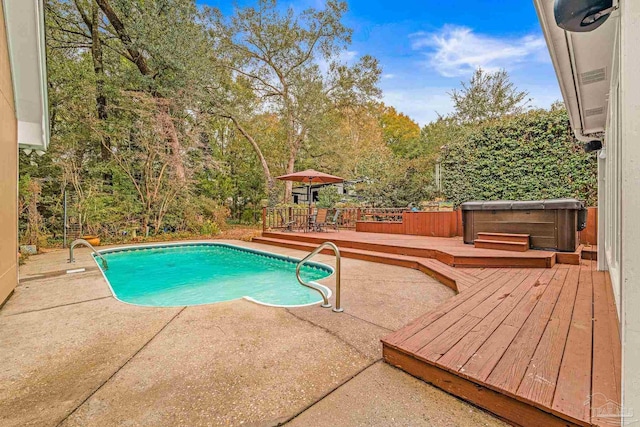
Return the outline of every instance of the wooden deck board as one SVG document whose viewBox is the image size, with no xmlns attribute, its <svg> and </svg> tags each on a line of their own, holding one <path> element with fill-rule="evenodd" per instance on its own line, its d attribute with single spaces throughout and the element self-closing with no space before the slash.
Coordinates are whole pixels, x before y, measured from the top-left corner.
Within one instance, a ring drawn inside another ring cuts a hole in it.
<svg viewBox="0 0 640 427">
<path fill-rule="evenodd" d="M 547 325 L 549 317 L 556 304 L 557 297 L 561 290 L 567 275 L 567 270 L 559 270 L 552 280 L 541 301 L 536 306 L 534 310 L 517 334 L 505 353 L 486 380 L 490 384 L 515 394 L 520 384 L 541 337 Z"/>
<path fill-rule="evenodd" d="M 518 389 L 518 394 L 532 401 L 537 402 L 545 406 L 551 406 L 554 392 L 556 388 L 558 374 L 564 351 L 575 303 L 580 273 L 580 268 L 574 268 L 570 270 L 558 300 L 523 379 Z"/>
<path fill-rule="evenodd" d="M 385 341 L 389 344 L 402 343 L 415 334 L 426 328 L 430 324 L 472 298 L 500 275 L 505 273 L 498 274 L 497 269 L 493 275 L 479 282 L 476 286 L 452 298 L 440 305 L 434 310 L 416 319 L 401 329 L 385 337 Z"/>
<path fill-rule="evenodd" d="M 533 270 L 531 272 L 516 290 L 505 298 L 503 302 L 494 310 L 482 318 L 482 321 L 477 324 L 472 331 L 465 336 L 447 351 L 438 361 L 441 364 L 455 370 L 459 371 L 476 352 L 480 347 L 495 331 L 500 326 L 504 320 L 518 305 L 522 299 L 532 288 L 537 282 L 543 271 Z M 470 314 L 477 316 L 484 313 L 477 313 L 475 308 Z"/>
<path fill-rule="evenodd" d="M 617 318 L 611 286 L 607 275 L 601 272 L 593 271 L 594 312 L 593 333 L 593 375 L 591 379 L 591 406 L 595 415 L 591 422 L 596 425 L 608 426 L 612 425 L 612 420 L 600 416 L 598 409 L 606 406 L 609 400 L 616 401 L 616 397 L 621 395 L 620 357 L 621 351 Z M 614 351 L 601 351 L 609 348 Z"/>
<path fill-rule="evenodd" d="M 450 310 L 432 322 L 428 323 L 423 326 L 413 335 L 405 340 L 402 344 L 405 349 L 409 351 L 418 351 L 450 327 L 467 313 L 480 304 L 495 293 L 499 288 L 508 283 L 518 275 L 518 272 L 512 270 L 503 275 L 499 278 L 481 289 L 469 299 L 456 307 Z"/>
<path fill-rule="evenodd" d="M 588 420 L 590 407 L 584 403 L 591 394 L 592 362 L 592 347 L 593 291 L 592 274 L 590 268 L 581 268 L 577 293 L 568 334 L 553 398 L 552 408 L 575 418 Z M 582 401 L 582 405 L 576 404 Z"/>
<path fill-rule="evenodd" d="M 534 310 L 538 302 L 542 301 L 542 307 L 558 295 L 551 290 L 544 299 L 542 298 L 557 270 L 545 270 L 531 289 L 506 318 L 480 346 L 460 370 L 461 373 L 484 380 L 488 377 L 528 318 Z"/>
</svg>

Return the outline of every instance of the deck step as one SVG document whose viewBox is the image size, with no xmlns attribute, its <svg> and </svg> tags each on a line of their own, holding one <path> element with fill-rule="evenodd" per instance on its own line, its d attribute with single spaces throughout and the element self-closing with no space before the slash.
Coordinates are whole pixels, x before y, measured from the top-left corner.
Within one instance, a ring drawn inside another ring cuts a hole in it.
<svg viewBox="0 0 640 427">
<path fill-rule="evenodd" d="M 529 246 L 528 243 L 510 241 L 492 240 L 476 239 L 474 242 L 474 246 L 477 248 L 487 249 L 502 250 L 518 252 L 523 252 L 527 251 Z"/>
<path fill-rule="evenodd" d="M 556 252 L 556 259 L 557 263 L 562 264 L 579 265 L 580 263 L 583 252 L 583 245 L 579 245 L 575 252 Z"/>
<path fill-rule="evenodd" d="M 342 257 L 399 266 L 418 270 L 434 278 L 454 290 L 459 291 L 473 286 L 480 279 L 464 271 L 448 265 L 434 259 L 424 258 L 356 249 L 340 247 L 340 252 Z M 312 251 L 318 245 L 299 241 L 295 241 L 270 237 L 253 237 L 252 242 L 277 246 L 306 251 Z M 320 253 L 333 253 L 329 250 L 324 250 Z"/>
<path fill-rule="evenodd" d="M 593 245 L 588 247 L 583 247 L 582 252 L 582 259 L 589 260 L 597 260 L 597 246 Z"/>
<path fill-rule="evenodd" d="M 448 251 L 446 246 L 442 248 L 410 246 L 406 245 L 401 246 L 381 240 L 370 242 L 343 237 L 340 233 L 324 233 L 320 236 L 316 233 L 291 233 L 263 232 L 262 236 L 253 239 L 257 242 L 298 249 L 309 250 L 328 240 L 338 245 L 341 251 L 353 250 L 354 252 L 363 251 L 380 255 L 390 258 L 416 257 L 423 259 L 433 259 L 452 267 L 491 268 L 549 268 L 556 264 L 556 256 L 555 252 L 535 251 L 529 251 L 525 253 L 518 253 L 511 251 L 500 252 L 496 251 L 466 250 L 464 254 L 452 254 Z M 268 239 L 274 239 L 275 243 L 271 243 Z"/>
<path fill-rule="evenodd" d="M 478 232 L 478 239 L 483 240 L 488 240 L 506 242 L 515 242 L 524 243 L 529 245 L 530 239 L 530 235 L 528 234 L 499 233 L 488 232 Z"/>
</svg>

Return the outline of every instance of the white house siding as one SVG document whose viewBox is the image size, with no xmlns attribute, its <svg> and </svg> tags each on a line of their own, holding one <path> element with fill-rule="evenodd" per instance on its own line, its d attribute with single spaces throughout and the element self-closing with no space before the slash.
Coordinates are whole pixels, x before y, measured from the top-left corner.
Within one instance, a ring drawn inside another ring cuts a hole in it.
<svg viewBox="0 0 640 427">
<path fill-rule="evenodd" d="M 4 302 L 16 286 L 18 281 L 17 258 L 17 230 L 17 194 L 18 164 L 17 123 L 14 102 L 14 97 L 5 25 L 3 5 L 0 1 L 0 225 L 0 305 Z"/>
<path fill-rule="evenodd" d="M 620 63 L 618 101 L 617 106 L 619 118 L 614 125 L 619 133 L 619 152 L 615 167 L 619 169 L 620 185 L 616 188 L 620 213 L 620 232 L 618 238 L 611 239 L 620 247 L 621 295 L 621 317 L 623 354 L 622 359 L 623 403 L 625 411 L 632 412 L 634 421 L 640 419 L 640 41 L 640 0 L 625 0 L 620 2 L 621 11 L 619 59 Z"/>
</svg>

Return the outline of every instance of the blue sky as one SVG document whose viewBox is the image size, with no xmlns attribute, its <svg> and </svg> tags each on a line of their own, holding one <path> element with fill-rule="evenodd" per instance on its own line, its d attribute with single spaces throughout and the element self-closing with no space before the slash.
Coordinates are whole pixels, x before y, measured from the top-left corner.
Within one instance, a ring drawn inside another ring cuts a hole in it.
<svg viewBox="0 0 640 427">
<path fill-rule="evenodd" d="M 423 125 L 435 119 L 438 113 L 447 114 L 452 108 L 448 92 L 460 86 L 460 82 L 468 79 L 475 68 L 479 66 L 488 70 L 506 69 L 518 88 L 529 92 L 533 106 L 548 107 L 553 101 L 562 99 L 532 0 L 401 0 L 393 1 L 351 0 L 343 23 L 354 30 L 352 44 L 343 57 L 348 58 L 369 54 L 378 58 L 383 69 L 381 84 L 384 102 L 395 107 Z M 254 4 L 252 0 L 227 1 L 223 0 L 196 0 L 200 4 L 206 4 L 220 8 L 226 14 L 232 13 L 234 5 Z M 323 0 L 302 0 L 281 2 L 300 10 L 311 6 L 322 7 Z"/>
</svg>

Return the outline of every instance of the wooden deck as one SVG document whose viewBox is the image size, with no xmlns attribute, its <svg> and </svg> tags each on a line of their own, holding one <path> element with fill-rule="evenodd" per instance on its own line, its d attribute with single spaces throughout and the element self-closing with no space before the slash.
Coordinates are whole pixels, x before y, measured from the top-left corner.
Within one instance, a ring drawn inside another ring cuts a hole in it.
<svg viewBox="0 0 640 427">
<path fill-rule="evenodd" d="M 386 361 L 434 385 L 490 411 L 513 424 L 527 426 L 580 425 L 615 425 L 618 420 L 602 416 L 601 407 L 614 407 L 620 400 L 620 344 L 617 317 L 607 273 L 595 271 L 594 261 L 583 261 L 577 266 L 557 265 L 549 269 L 484 269 L 476 273 L 477 282 L 444 304 L 383 339 L 383 353 Z"/>
<path fill-rule="evenodd" d="M 523 253 L 508 251 L 476 248 L 471 245 L 464 244 L 461 237 L 448 238 L 349 231 L 313 233 L 263 232 L 262 237 L 253 239 L 258 242 L 294 247 L 295 242 L 317 245 L 329 240 L 337 244 L 342 249 L 352 249 L 370 251 L 395 255 L 401 255 L 435 259 L 450 266 L 479 268 L 492 267 L 507 267 L 546 268 L 552 267 L 556 262 L 556 252 L 532 250 Z M 576 263 L 579 255 L 575 255 Z"/>
<path fill-rule="evenodd" d="M 621 350 L 617 314 L 608 274 L 596 271 L 595 261 L 579 259 L 582 248 L 574 254 L 566 253 L 556 258 L 556 253 L 541 251 L 514 252 L 480 249 L 465 244 L 459 239 L 341 231 L 332 233 L 266 233 L 253 241 L 311 251 L 321 242 L 334 241 L 340 248 L 343 256 L 418 269 L 456 290 L 458 294 L 440 306 L 383 339 L 383 355 L 387 362 L 446 391 L 493 413 L 514 425 L 527 426 L 605 426 L 620 425 L 620 419 L 614 416 L 621 398 Z"/>
</svg>

